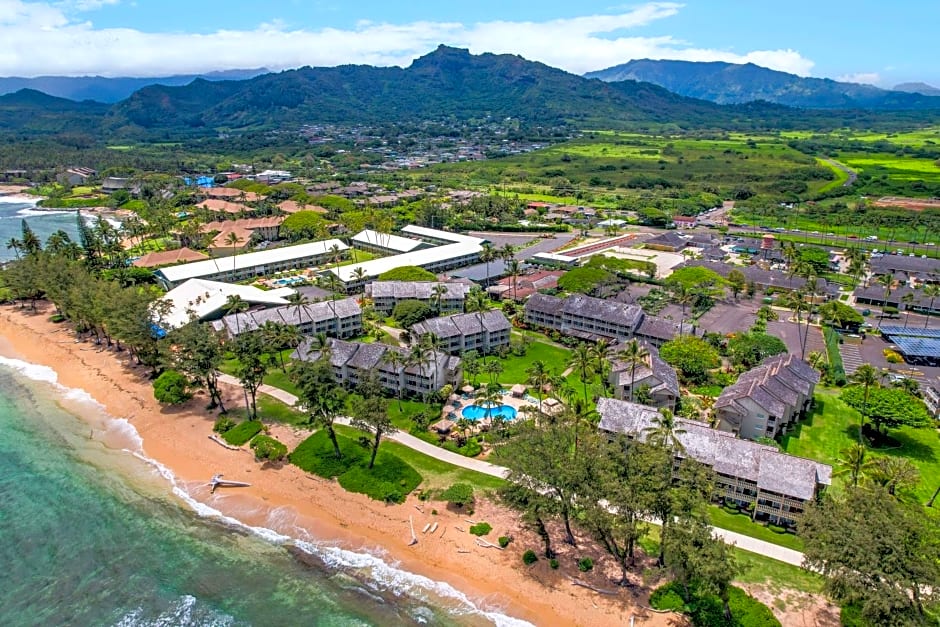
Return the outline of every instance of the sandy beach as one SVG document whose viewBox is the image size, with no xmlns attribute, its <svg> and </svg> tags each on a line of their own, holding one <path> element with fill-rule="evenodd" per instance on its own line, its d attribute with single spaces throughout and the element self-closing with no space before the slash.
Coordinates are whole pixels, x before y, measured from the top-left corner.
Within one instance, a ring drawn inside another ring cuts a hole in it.
<svg viewBox="0 0 940 627">
<path fill-rule="evenodd" d="M 267 528 L 296 537 L 308 537 L 353 550 L 374 553 L 408 571 L 449 584 L 483 607 L 540 625 L 624 625 L 634 616 L 636 625 L 682 625 L 682 618 L 647 610 L 648 592 L 639 587 L 617 588 L 609 579 L 618 573 L 611 558 L 602 554 L 588 541 L 576 548 L 563 545 L 556 533 L 562 568 L 553 572 L 544 558 L 531 568 L 521 564 L 522 550 L 541 547 L 536 535 L 524 528 L 514 513 L 489 502 L 479 503 L 472 519 L 492 524 L 491 541 L 501 534 L 515 537 L 507 551 L 479 547 L 467 530 L 466 516 L 448 510 L 444 503 L 422 503 L 412 496 L 405 504 L 389 506 L 343 490 L 337 483 L 314 477 L 288 464 L 271 467 L 255 462 L 250 451 L 230 451 L 208 439 L 215 416 L 203 410 L 207 398 L 202 394 L 183 407 L 164 408 L 154 400 L 146 369 L 135 366 L 129 354 L 110 351 L 89 341 L 77 342 L 69 326 L 48 322 L 52 307 L 41 303 L 37 312 L 6 305 L 0 309 L 0 354 L 53 368 L 64 386 L 83 389 L 105 406 L 110 416 L 127 419 L 142 437 L 144 454 L 172 470 L 181 486 L 195 499 L 247 524 Z M 206 483 L 214 473 L 224 473 L 226 478 L 253 484 L 248 488 L 210 493 Z M 292 448 L 306 436 L 282 425 L 272 425 L 270 433 Z M 579 574 L 573 564 L 582 554 L 594 558 L 597 566 L 591 574 Z M 420 542 L 410 547 L 409 518 L 413 521 Z M 420 534 L 427 522 L 440 524 L 435 535 Z M 607 593 L 603 594 L 572 583 L 572 577 Z M 229 389 L 233 404 L 239 403 L 238 389 Z"/>
</svg>

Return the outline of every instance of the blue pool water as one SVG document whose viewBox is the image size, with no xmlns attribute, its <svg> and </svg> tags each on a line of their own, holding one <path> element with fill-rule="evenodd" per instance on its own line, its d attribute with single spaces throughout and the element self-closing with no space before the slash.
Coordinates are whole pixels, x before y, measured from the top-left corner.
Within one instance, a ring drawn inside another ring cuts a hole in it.
<svg viewBox="0 0 940 627">
<path fill-rule="evenodd" d="M 500 405 L 489 408 L 489 415 L 492 419 L 499 415 L 505 420 L 512 420 L 516 418 L 517 414 L 517 410 L 509 405 Z M 477 405 L 471 405 L 464 408 L 461 413 L 464 418 L 475 421 L 483 419 L 487 416 L 487 408 Z"/>
</svg>

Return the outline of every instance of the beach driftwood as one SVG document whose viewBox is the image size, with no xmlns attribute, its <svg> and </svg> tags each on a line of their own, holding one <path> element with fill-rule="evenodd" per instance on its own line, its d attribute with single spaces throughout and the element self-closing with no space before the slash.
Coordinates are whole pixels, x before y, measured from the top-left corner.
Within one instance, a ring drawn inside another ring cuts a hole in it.
<svg viewBox="0 0 940 627">
<path fill-rule="evenodd" d="M 581 587 L 589 589 L 600 594 L 616 596 L 619 592 L 612 590 L 608 590 L 599 588 L 589 584 L 577 579 L 571 578 L 571 584 Z"/>
<path fill-rule="evenodd" d="M 504 550 L 504 548 L 497 545 L 484 540 L 481 538 L 476 538 L 476 544 L 482 547 L 487 548 L 494 548 L 500 550 Z"/>
<path fill-rule="evenodd" d="M 231 445 L 230 445 L 220 438 L 214 434 L 208 436 L 210 440 L 229 450 L 235 450 L 239 451 L 243 448 Z"/>
<path fill-rule="evenodd" d="M 409 547 L 418 543 L 418 539 L 415 533 L 413 524 L 413 520 L 411 516 L 409 516 L 409 522 L 412 538 L 412 540 L 409 544 Z"/>
<path fill-rule="evenodd" d="M 471 551 L 458 549 L 456 553 L 465 554 L 471 553 Z"/>
<path fill-rule="evenodd" d="M 211 487 L 211 493 L 214 493 L 217 488 L 222 487 L 250 487 L 251 484 L 244 482 L 232 481 L 220 479 L 223 475 L 221 473 L 217 473 L 212 478 L 209 483 Z"/>
<path fill-rule="evenodd" d="M 427 523 L 422 530 L 422 534 L 426 534 L 430 528 L 431 527 L 431 523 Z"/>
<path fill-rule="evenodd" d="M 435 533 L 438 528 L 439 525 L 436 521 L 431 527 L 428 532 L 432 535 Z"/>
</svg>

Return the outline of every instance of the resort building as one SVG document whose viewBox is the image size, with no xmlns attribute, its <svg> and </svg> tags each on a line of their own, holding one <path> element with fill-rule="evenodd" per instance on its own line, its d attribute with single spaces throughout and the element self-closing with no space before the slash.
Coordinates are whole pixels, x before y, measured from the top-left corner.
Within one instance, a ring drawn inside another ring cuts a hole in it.
<svg viewBox="0 0 940 627">
<path fill-rule="evenodd" d="M 207 321 L 217 319 L 224 315 L 230 298 L 237 296 L 250 306 L 273 307 L 289 304 L 286 297 L 293 293 L 292 288 L 282 288 L 274 290 L 262 290 L 253 286 L 232 284 L 200 279 L 190 279 L 167 293 L 158 300 L 154 308 L 156 325 L 165 330 L 177 328 L 193 320 Z"/>
<path fill-rule="evenodd" d="M 708 466 L 714 473 L 716 499 L 725 499 L 747 509 L 754 520 L 765 520 L 774 524 L 791 526 L 798 522 L 808 503 L 816 499 L 831 484 L 832 466 L 779 452 L 775 447 L 737 438 L 733 434 L 712 429 L 703 423 L 677 418 L 677 429 L 674 433 L 683 447 L 675 452 L 677 460 L 689 458 Z M 644 441 L 650 429 L 655 427 L 659 412 L 651 407 L 608 398 L 599 398 L 596 408 L 601 417 L 598 428 L 609 435 L 624 435 L 629 438 Z"/>
<path fill-rule="evenodd" d="M 354 248 L 384 255 L 397 255 L 431 247 L 428 243 L 422 241 L 367 229 L 351 237 L 351 243 Z"/>
<path fill-rule="evenodd" d="M 140 257 L 133 262 L 134 267 L 150 268 L 199 261 L 208 259 L 209 257 L 203 253 L 185 247 L 169 251 L 163 251 L 148 253 Z"/>
<path fill-rule="evenodd" d="M 477 263 L 483 245 L 487 240 L 466 235 L 411 225 L 402 228 L 402 233 L 433 247 L 427 248 L 417 247 L 413 250 L 374 260 L 324 270 L 322 274 L 328 274 L 337 277 L 346 291 L 358 291 L 385 272 L 404 266 L 416 266 L 434 273 L 439 273 Z M 387 238 L 383 234 L 370 237 Z M 401 240 L 412 240 L 403 236 Z"/>
<path fill-rule="evenodd" d="M 362 310 L 355 298 L 347 298 L 335 301 L 331 300 L 310 304 L 281 306 L 252 312 L 242 312 L 225 316 L 212 324 L 217 331 L 224 331 L 231 337 L 261 328 L 268 321 L 297 327 L 305 335 L 313 335 L 324 332 L 329 337 L 346 338 L 362 335 Z"/>
<path fill-rule="evenodd" d="M 421 364 L 410 363 L 408 352 L 404 349 L 377 343 L 370 344 L 331 339 L 328 346 L 331 365 L 338 381 L 348 387 L 354 387 L 373 372 L 378 382 L 387 390 L 396 395 L 411 396 L 431 394 L 448 384 L 458 388 L 462 380 L 461 358 L 434 351 Z M 319 359 L 322 353 L 315 339 L 311 338 L 302 343 L 292 355 L 293 360 L 312 361 Z M 394 352 L 404 363 L 394 364 L 389 357 Z"/>
<path fill-rule="evenodd" d="M 736 383 L 725 388 L 715 402 L 714 410 L 719 430 L 732 433 L 744 439 L 772 438 L 787 431 L 790 425 L 799 420 L 811 406 L 815 387 L 820 378 L 819 373 L 807 363 L 794 355 L 784 354 L 769 358 L 755 368 L 741 375 Z"/>
<path fill-rule="evenodd" d="M 433 307 L 437 307 L 441 313 L 451 313 L 463 311 L 465 300 L 470 288 L 469 284 L 457 282 L 439 282 L 375 281 L 365 286 L 365 296 L 372 300 L 375 309 L 388 316 L 400 302 L 407 300 L 416 300 Z"/>
<path fill-rule="evenodd" d="M 563 298 L 534 293 L 525 304 L 525 322 L 536 326 L 554 329 L 564 334 L 587 340 L 604 339 L 622 341 L 637 337 L 657 347 L 674 338 L 680 331 L 679 326 L 668 320 L 646 315 L 639 306 L 601 299 L 578 294 Z M 694 328 L 687 326 L 685 332 L 692 332 Z"/>
<path fill-rule="evenodd" d="M 631 386 L 634 391 L 633 397 L 636 402 L 658 408 L 675 409 L 680 392 L 676 371 L 660 358 L 656 349 L 644 343 L 647 353 L 643 360 L 635 366 L 618 358 L 617 354 L 624 349 L 626 345 L 618 345 L 612 349 L 614 356 L 611 360 L 611 369 L 609 381 L 614 390 L 614 396 L 621 400 L 629 400 L 631 396 Z"/>
<path fill-rule="evenodd" d="M 189 279 L 197 278 L 238 282 L 274 274 L 275 272 L 317 266 L 340 257 L 345 257 L 350 247 L 336 239 L 327 240 L 292 246 L 288 246 L 235 256 L 219 257 L 203 261 L 167 267 L 156 271 L 156 277 L 166 289 L 170 289 Z"/>
<path fill-rule="evenodd" d="M 505 315 L 500 310 L 489 310 L 481 314 L 475 313 L 467 313 L 429 319 L 411 326 L 412 343 L 418 343 L 425 335 L 432 334 L 442 341 L 442 350 L 452 354 L 460 354 L 466 351 L 475 350 L 481 354 L 489 354 L 504 346 L 509 346 L 511 325 Z"/>
</svg>

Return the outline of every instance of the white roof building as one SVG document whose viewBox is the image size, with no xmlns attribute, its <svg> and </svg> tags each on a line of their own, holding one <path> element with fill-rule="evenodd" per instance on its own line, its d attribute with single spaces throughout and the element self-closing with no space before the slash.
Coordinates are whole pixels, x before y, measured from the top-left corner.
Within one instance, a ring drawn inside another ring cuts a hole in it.
<svg viewBox="0 0 940 627">
<path fill-rule="evenodd" d="M 321 264 L 326 261 L 337 251 L 342 254 L 349 250 L 348 246 L 337 238 L 298 245 L 274 248 L 267 250 L 233 256 L 221 257 L 163 268 L 154 273 L 166 287 L 171 288 L 189 279 L 204 278 L 212 280 L 223 279 L 238 281 L 279 271 Z"/>
<path fill-rule="evenodd" d="M 393 253 L 405 253 L 414 251 L 421 248 L 426 248 L 427 244 L 421 241 L 385 233 L 380 233 L 374 230 L 366 229 L 352 237 L 351 241 L 354 247 L 370 250 L 377 249 Z"/>
<path fill-rule="evenodd" d="M 159 322 L 167 330 L 177 328 L 189 322 L 193 316 L 200 320 L 212 319 L 222 315 L 229 297 L 237 295 L 250 305 L 258 305 L 275 306 L 288 304 L 286 297 L 295 291 L 290 288 L 283 288 L 266 291 L 250 286 L 225 283 L 200 279 L 191 279 L 171 290 L 158 301 L 170 303 L 168 310 Z"/>
<path fill-rule="evenodd" d="M 413 225 L 408 225 L 401 229 L 401 232 L 410 235 L 435 243 L 459 243 L 481 245 L 487 241 L 484 239 L 452 232 Z"/>
<path fill-rule="evenodd" d="M 374 279 L 385 272 L 404 266 L 417 266 L 433 272 L 438 272 L 475 263 L 482 249 L 479 244 L 455 243 L 447 245 L 391 256 L 360 263 L 331 268 L 325 271 L 334 274 L 348 287 L 356 287 Z M 360 281 L 357 271 L 358 267 L 362 269 Z"/>
</svg>

